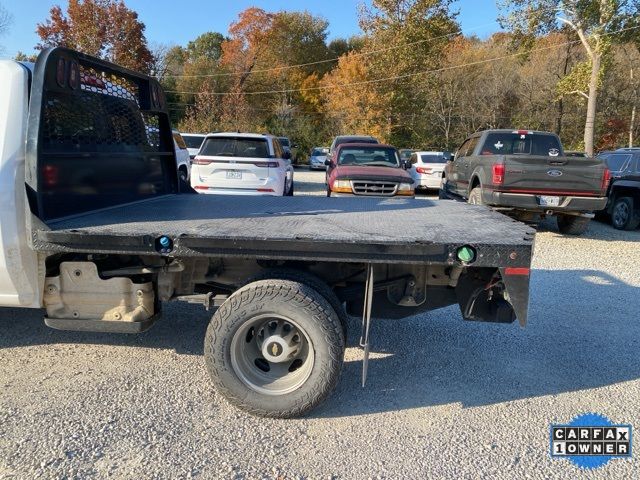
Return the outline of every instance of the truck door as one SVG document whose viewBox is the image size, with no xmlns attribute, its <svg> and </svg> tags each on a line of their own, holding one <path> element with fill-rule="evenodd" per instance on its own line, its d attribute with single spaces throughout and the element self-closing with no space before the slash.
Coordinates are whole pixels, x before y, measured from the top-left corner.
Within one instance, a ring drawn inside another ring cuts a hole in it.
<svg viewBox="0 0 640 480">
<path fill-rule="evenodd" d="M 2 61 L 0 65 L 0 148 L 0 306 L 15 306 L 37 308 L 41 307 L 41 291 L 38 287 L 38 265 L 37 254 L 29 248 L 25 212 L 27 212 L 25 190 L 25 136 L 28 114 L 30 74 L 26 67 L 14 61 Z"/>
</svg>

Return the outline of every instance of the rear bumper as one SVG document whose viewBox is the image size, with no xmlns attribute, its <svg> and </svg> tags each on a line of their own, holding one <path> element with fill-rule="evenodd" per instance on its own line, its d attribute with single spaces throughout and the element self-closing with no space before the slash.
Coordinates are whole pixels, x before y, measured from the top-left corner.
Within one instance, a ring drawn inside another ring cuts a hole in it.
<svg viewBox="0 0 640 480">
<path fill-rule="evenodd" d="M 497 207 L 509 208 L 539 212 L 545 212 L 549 211 L 558 212 L 592 212 L 604 209 L 608 201 L 607 197 L 593 197 L 562 195 L 550 195 L 560 197 L 560 202 L 558 206 L 554 206 L 540 205 L 539 200 L 540 195 L 534 194 L 526 194 L 494 191 L 490 190 L 483 190 L 483 201 L 485 204 Z M 541 195 L 549 195 L 547 194 L 541 193 Z"/>
<path fill-rule="evenodd" d="M 442 180 L 441 177 L 425 177 L 419 178 L 414 178 L 415 184 L 416 189 L 440 189 Z"/>
</svg>

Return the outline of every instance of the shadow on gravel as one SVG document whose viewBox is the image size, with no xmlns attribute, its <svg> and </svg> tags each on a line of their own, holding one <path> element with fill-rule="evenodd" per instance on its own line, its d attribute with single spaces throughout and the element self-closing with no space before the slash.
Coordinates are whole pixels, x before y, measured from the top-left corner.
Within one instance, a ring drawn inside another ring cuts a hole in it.
<svg viewBox="0 0 640 480">
<path fill-rule="evenodd" d="M 533 275 L 529 325 L 523 330 L 516 324 L 500 325 L 462 321 L 458 308 L 448 308 L 405 320 L 374 320 L 371 335 L 374 357 L 370 363 L 368 384 L 361 389 L 361 361 L 347 362 L 337 392 L 311 416 L 328 418 L 359 415 L 455 403 L 470 407 L 600 387 L 640 378 L 640 324 L 637 320 L 640 309 L 640 290 L 602 272 L 586 270 L 551 271 L 537 269 Z M 127 335 L 63 332 L 50 329 L 43 324 L 41 311 L 0 308 L 0 349 L 51 344 L 104 344 L 138 348 L 175 350 L 179 354 L 202 355 L 204 333 L 211 313 L 198 306 L 176 303 L 165 305 L 163 318 L 148 332 L 137 335 Z M 351 319 L 349 345 L 356 345 L 359 333 L 358 319 Z"/>
<path fill-rule="evenodd" d="M 640 242 L 640 228 L 633 231 L 623 231 L 614 229 L 610 223 L 594 219 L 590 223 L 588 230 L 577 238 L 604 241 Z M 555 218 L 547 218 L 538 225 L 537 232 L 551 232 L 561 237 L 576 238 L 571 236 L 564 235 L 559 233 Z"/>
<path fill-rule="evenodd" d="M 361 388 L 361 365 L 360 361 L 347 363 L 337 393 L 313 416 L 329 418 L 367 414 L 455 403 L 471 407 L 601 387 L 640 378 L 640 324 L 637 320 L 640 309 L 640 290 L 602 272 L 585 270 L 556 271 L 538 270 L 534 272 L 528 326 L 523 330 L 515 323 L 511 325 L 481 324 L 461 321 L 458 308 L 450 308 L 402 321 L 374 321 L 371 337 L 373 351 L 388 354 L 370 361 L 367 387 Z M 354 322 L 350 334 L 356 336 L 358 326 Z"/>
<path fill-rule="evenodd" d="M 55 344 L 86 344 L 124 346 L 132 347 L 175 350 L 178 354 L 203 355 L 204 335 L 210 318 L 213 314 L 200 306 L 178 303 L 163 304 L 163 315 L 149 331 L 139 334 L 118 334 L 58 331 L 47 327 L 43 321 L 44 311 L 23 309 L 0 308 L 0 349 L 15 347 Z"/>
</svg>

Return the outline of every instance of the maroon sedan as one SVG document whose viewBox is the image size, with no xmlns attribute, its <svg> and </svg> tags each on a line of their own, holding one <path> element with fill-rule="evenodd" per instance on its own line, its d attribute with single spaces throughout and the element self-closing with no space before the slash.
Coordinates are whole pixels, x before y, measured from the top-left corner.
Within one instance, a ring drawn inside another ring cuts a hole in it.
<svg viewBox="0 0 640 480">
<path fill-rule="evenodd" d="M 398 152 L 394 147 L 380 144 L 351 143 L 341 145 L 333 152 L 331 158 L 327 162 L 327 196 L 349 196 L 353 195 L 390 197 L 395 196 L 407 196 L 411 197 L 415 196 L 414 182 L 401 161 Z"/>
</svg>

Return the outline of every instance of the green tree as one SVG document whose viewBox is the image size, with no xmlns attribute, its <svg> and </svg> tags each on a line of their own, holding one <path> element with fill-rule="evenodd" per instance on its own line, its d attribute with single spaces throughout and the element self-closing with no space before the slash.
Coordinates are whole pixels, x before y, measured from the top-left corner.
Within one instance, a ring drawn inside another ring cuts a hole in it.
<svg viewBox="0 0 640 480">
<path fill-rule="evenodd" d="M 561 91 L 575 93 L 585 98 L 587 103 L 584 132 L 584 144 L 586 152 L 591 156 L 594 150 L 595 125 L 598 95 L 607 65 L 606 59 L 612 42 L 617 36 L 624 37 L 621 27 L 628 27 L 638 23 L 638 15 L 640 11 L 640 0 L 502 0 L 501 5 L 505 13 L 500 19 L 502 25 L 525 37 L 529 37 L 547 33 L 559 29 L 561 25 L 566 25 L 572 29 L 580 40 L 588 59 L 587 63 L 576 66 L 561 83 Z"/>
</svg>

